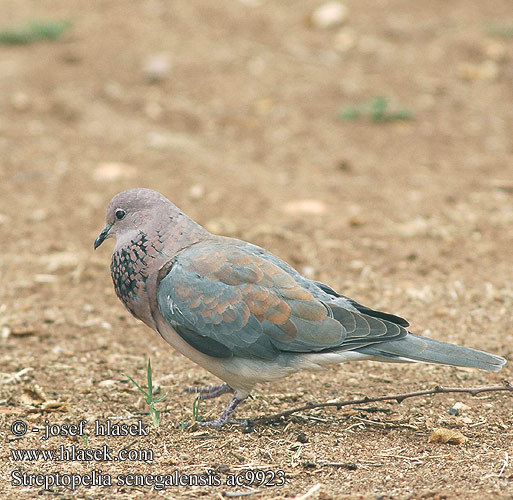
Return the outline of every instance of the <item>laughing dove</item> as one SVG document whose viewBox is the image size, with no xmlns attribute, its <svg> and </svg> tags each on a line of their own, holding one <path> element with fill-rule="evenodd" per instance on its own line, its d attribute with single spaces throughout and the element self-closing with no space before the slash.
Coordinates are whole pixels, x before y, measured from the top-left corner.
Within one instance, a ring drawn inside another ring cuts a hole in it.
<svg viewBox="0 0 513 500">
<path fill-rule="evenodd" d="M 229 421 L 238 405 L 246 398 L 257 383 L 274 381 L 300 370 L 324 368 L 329 365 L 352 360 L 372 360 L 388 362 L 423 362 L 477 368 L 496 371 L 506 362 L 502 357 L 414 335 L 407 331 L 408 322 L 400 317 L 368 308 L 340 294 L 325 284 L 308 279 L 274 255 L 255 245 L 236 239 L 213 235 L 192 220 L 162 195 L 149 189 L 137 188 L 118 193 L 109 203 L 106 215 L 106 224 L 94 244 L 95 249 L 107 238 L 117 238 L 112 257 L 111 272 L 116 294 L 132 314 L 157 332 L 174 348 L 224 381 L 223 385 L 191 389 L 205 399 L 229 392 L 234 396 L 219 418 L 199 424 L 217 428 Z"/>
</svg>

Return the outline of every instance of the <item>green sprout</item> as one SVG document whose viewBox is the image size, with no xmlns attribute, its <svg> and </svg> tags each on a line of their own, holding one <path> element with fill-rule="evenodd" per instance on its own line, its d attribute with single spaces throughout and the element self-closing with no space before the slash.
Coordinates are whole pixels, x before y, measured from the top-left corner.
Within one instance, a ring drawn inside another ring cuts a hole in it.
<svg viewBox="0 0 513 500">
<path fill-rule="evenodd" d="M 403 109 L 395 111 L 390 111 L 389 107 L 390 99 L 380 96 L 373 99 L 366 104 L 353 107 L 345 107 L 340 109 L 338 113 L 338 117 L 343 120 L 352 120 L 363 117 L 363 118 L 367 118 L 376 123 L 380 123 L 404 120 L 408 120 L 413 118 L 413 113 L 407 109 Z"/>
<path fill-rule="evenodd" d="M 11 28 L 0 30 L 0 44 L 7 45 L 23 45 L 45 40 L 54 41 L 58 40 L 67 30 L 71 28 L 72 23 L 68 21 L 34 21 L 23 27 Z"/>
<path fill-rule="evenodd" d="M 199 421 L 200 419 L 199 415 L 199 411 L 201 400 L 200 396 L 198 396 L 194 399 L 192 409 L 193 419 L 193 423 Z M 184 415 L 182 415 L 182 418 L 179 427 L 182 431 L 186 428 L 191 424 L 186 421 Z"/>
<path fill-rule="evenodd" d="M 199 396 L 195 398 L 193 402 L 193 409 L 192 407 L 193 412 L 193 416 L 194 422 L 198 421 L 199 419 L 199 411 L 201 400 Z"/>
<path fill-rule="evenodd" d="M 160 418 L 161 412 L 154 407 L 155 403 L 162 401 L 167 395 L 166 393 L 154 399 L 153 393 L 154 389 L 152 381 L 152 376 L 151 361 L 152 360 L 148 359 L 147 374 L 147 392 L 136 382 L 128 375 L 124 373 L 122 374 L 125 376 L 138 388 L 145 398 L 145 400 L 149 407 L 149 412 L 152 418 L 152 424 L 154 428 L 158 428 L 160 424 Z"/>
</svg>

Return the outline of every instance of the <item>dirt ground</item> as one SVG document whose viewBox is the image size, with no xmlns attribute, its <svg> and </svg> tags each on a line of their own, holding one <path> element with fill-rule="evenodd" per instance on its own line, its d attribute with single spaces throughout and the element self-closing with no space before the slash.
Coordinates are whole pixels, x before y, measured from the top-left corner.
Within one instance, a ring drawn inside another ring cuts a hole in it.
<svg viewBox="0 0 513 500">
<path fill-rule="evenodd" d="M 115 296 L 109 274 L 111 241 L 94 253 L 92 243 L 103 226 L 105 208 L 112 195 L 128 187 L 143 186 L 159 190 L 209 230 L 262 244 L 309 276 L 325 282 L 362 303 L 407 317 L 414 332 L 500 354 L 511 361 L 500 373 L 424 365 L 346 364 L 325 372 L 298 374 L 272 386 L 259 386 L 237 414 L 251 419 L 305 403 L 399 393 L 443 385 L 464 387 L 499 384 L 505 379 L 513 380 L 513 292 L 511 264 L 513 231 L 513 36 L 499 26 L 513 26 L 510 0 L 432 2 L 345 0 L 347 15 L 337 27 L 325 28 L 312 24 L 311 15 L 322 1 L 225 0 L 221 2 L 155 0 L 87 2 L 76 0 L 0 0 L 1 30 L 36 20 L 71 20 L 74 26 L 59 40 L 19 46 L 0 45 L 0 361 L 0 498 L 170 498 L 238 498 L 244 491 L 252 499 L 513 498 L 513 394 L 491 393 L 475 396 L 452 394 L 304 413 L 248 432 L 231 424 L 219 430 L 180 430 L 181 419 L 192 419 L 192 396 L 181 393 L 183 387 L 216 383 L 217 379 L 169 348 L 156 334 L 130 316 Z M 124 373 L 143 384 L 148 356 L 152 360 L 154 384 L 168 397 L 156 406 L 162 410 L 161 426 L 146 436 L 96 437 L 93 422 L 151 423 L 145 403 Z M 152 450 L 154 461 L 15 461 L 12 449 L 71 447 Z M 113 486 L 71 488 L 12 485 L 14 470 L 31 474 L 87 474 L 94 470 L 112 478 Z M 115 483 L 120 474 L 204 474 L 210 469 L 223 485 L 169 486 L 163 489 Z M 338 110 L 368 102 L 380 95 L 390 99 L 390 108 L 411 110 L 414 119 L 375 123 L 366 116 L 343 121 Z M 45 441 L 31 428 L 48 424 L 76 424 L 87 418 L 88 437 L 55 436 Z M 232 486 L 226 481 L 259 469 L 285 478 L 283 486 Z M 461 431 L 469 440 L 461 445 L 427 443 L 432 430 L 439 427 Z M 227 396 L 200 405 L 201 418 L 218 416 Z M 10 426 L 18 419 L 29 425 L 26 436 L 14 436 Z M 448 412 L 459 401 L 458 416 Z"/>
</svg>

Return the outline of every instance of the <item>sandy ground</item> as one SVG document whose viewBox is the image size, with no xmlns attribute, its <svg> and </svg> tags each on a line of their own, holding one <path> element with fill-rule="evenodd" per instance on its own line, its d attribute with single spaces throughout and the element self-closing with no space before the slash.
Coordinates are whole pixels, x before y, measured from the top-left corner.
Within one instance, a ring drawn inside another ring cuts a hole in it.
<svg viewBox="0 0 513 500">
<path fill-rule="evenodd" d="M 103 225 L 105 207 L 113 194 L 134 185 L 158 189 L 209 230 L 249 240 L 269 249 L 309 275 L 366 304 L 407 317 L 414 332 L 487 350 L 513 360 L 513 294 L 511 264 L 513 233 L 513 37 L 497 36 L 497 26 L 513 26 L 510 1 L 345 1 L 348 11 L 342 25 L 325 30 L 308 21 L 320 2 L 110 0 L 105 2 L 0 0 L 2 30 L 38 19 L 71 20 L 74 26 L 59 41 L 0 47 L 0 329 L 1 498 L 227 498 L 237 492 L 254 492 L 247 498 L 380 498 L 513 498 L 512 394 L 442 395 L 335 410 L 315 410 L 246 433 L 232 425 L 219 430 L 179 430 L 180 421 L 192 418 L 192 396 L 181 393 L 183 386 L 217 383 L 214 377 L 171 350 L 157 335 L 131 317 L 116 299 L 109 276 L 110 244 L 94 252 L 91 244 Z M 422 365 L 347 364 L 322 373 L 299 374 L 275 385 L 258 387 L 238 413 L 252 419 L 307 402 L 381 395 L 445 385 L 464 387 L 497 384 L 513 377 L 511 361 L 500 374 Z M 123 372 L 143 384 L 148 356 L 152 359 L 154 383 L 167 398 L 156 406 L 162 410 L 161 427 L 145 436 L 96 437 L 93 422 L 150 423 L 145 403 Z M 12 449 L 70 447 L 100 449 L 106 444 L 113 449 L 151 450 L 154 461 L 72 462 L 14 460 Z M 87 474 L 95 470 L 112 479 L 113 486 L 77 488 L 12 485 L 12 472 L 32 474 Z M 414 119 L 378 124 L 367 118 L 341 120 L 339 109 L 366 103 L 379 96 L 389 97 L 391 109 L 410 109 Z M 221 486 L 170 486 L 158 491 L 148 486 L 123 485 L 118 475 L 180 474 L 197 476 L 211 470 Z M 45 441 L 31 428 L 51 424 L 76 424 L 87 418 L 88 438 L 57 436 Z M 231 486 L 228 482 L 258 469 L 285 480 L 283 486 Z M 469 440 L 461 445 L 427 443 L 437 426 L 461 431 Z M 226 401 L 217 399 L 200 405 L 201 418 L 218 416 Z M 10 428 L 17 419 L 28 424 L 26 436 L 14 436 Z M 464 404 L 457 416 L 448 413 L 457 401 Z"/>
</svg>

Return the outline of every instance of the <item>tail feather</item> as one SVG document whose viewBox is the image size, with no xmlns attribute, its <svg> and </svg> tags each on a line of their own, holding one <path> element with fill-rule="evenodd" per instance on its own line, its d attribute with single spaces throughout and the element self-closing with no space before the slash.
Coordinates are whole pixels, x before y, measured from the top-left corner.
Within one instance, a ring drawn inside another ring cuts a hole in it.
<svg viewBox="0 0 513 500">
<path fill-rule="evenodd" d="M 365 347 L 357 349 L 358 352 L 380 358 L 387 358 L 382 361 L 412 361 L 475 368 L 486 370 L 495 371 L 499 371 L 506 362 L 504 358 L 478 350 L 461 346 L 451 344 L 424 337 L 409 334 L 409 335 L 399 340 Z"/>
</svg>

